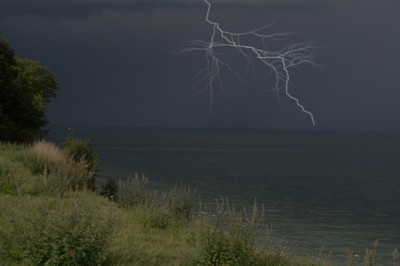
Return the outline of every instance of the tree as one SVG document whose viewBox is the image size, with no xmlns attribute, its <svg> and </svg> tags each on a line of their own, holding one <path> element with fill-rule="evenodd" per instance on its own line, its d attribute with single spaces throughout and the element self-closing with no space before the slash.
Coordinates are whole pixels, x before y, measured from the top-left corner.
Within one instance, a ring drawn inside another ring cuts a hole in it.
<svg viewBox="0 0 400 266">
<path fill-rule="evenodd" d="M 13 83 L 17 76 L 16 65 L 15 51 L 11 49 L 7 42 L 2 41 L 0 40 L 0 140 L 12 138 L 11 137 L 12 134 L 10 129 L 13 124 L 8 115 L 11 104 L 12 105 L 11 101 L 13 88 Z"/>
<path fill-rule="evenodd" d="M 55 75 L 46 68 L 38 63 L 28 59 L 23 59 L 15 57 L 15 51 L 10 47 L 8 43 L 0 39 L 0 141 L 22 142 L 28 143 L 45 136 L 46 132 L 43 128 L 48 122 L 46 118 L 46 107 L 51 98 L 55 97 L 59 87 L 56 81 Z"/>
</svg>

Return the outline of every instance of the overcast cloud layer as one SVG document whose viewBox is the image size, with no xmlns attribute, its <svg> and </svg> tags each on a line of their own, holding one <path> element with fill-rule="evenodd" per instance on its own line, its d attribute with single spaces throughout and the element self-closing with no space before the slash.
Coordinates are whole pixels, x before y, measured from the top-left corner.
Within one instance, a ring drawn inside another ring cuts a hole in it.
<svg viewBox="0 0 400 266">
<path fill-rule="evenodd" d="M 266 70 L 259 69 L 255 76 L 245 78 L 244 85 L 231 76 L 226 75 L 225 87 L 229 94 L 217 93 L 215 107 L 208 113 L 208 95 L 196 93 L 190 80 L 205 63 L 204 56 L 199 53 L 177 56 L 169 52 L 190 40 L 197 39 L 208 40 L 212 29 L 204 21 L 206 6 L 202 1 L 150 1 L 38 0 L 34 1 L 12 0 L 1 0 L 0 5 L 0 30 L 3 36 L 16 50 L 18 56 L 31 58 L 49 67 L 57 76 L 62 90 L 49 108 L 48 116 L 53 124 L 73 125 L 78 124 L 102 125 L 227 127 L 295 128 L 315 129 L 400 130 L 400 83 L 399 79 L 400 43 L 400 4 L 398 0 L 310 1 L 213 1 L 212 18 L 231 31 L 241 31 L 267 24 L 274 18 L 280 17 L 272 28 L 272 32 L 295 31 L 303 32 L 296 40 L 311 40 L 322 48 L 317 51 L 317 60 L 323 67 L 319 70 L 307 67 L 296 70 L 292 80 L 292 91 L 316 117 L 317 126 L 313 127 L 307 116 L 300 112 L 292 101 L 284 98 L 281 107 L 273 93 L 266 91 L 272 87 L 268 82 L 261 82 Z M 234 57 L 232 63 L 240 69 L 242 61 Z"/>
<path fill-rule="evenodd" d="M 74 16 L 89 16 L 106 10 L 110 10 L 122 12 L 126 12 L 132 10 L 142 10 L 150 12 L 161 9 L 190 9 L 204 7 L 203 1 L 199 0 L 37 0 L 33 1 L 23 0 L 2 0 L 0 3 L 0 17 L 9 17 L 25 15 L 32 15 L 53 18 L 58 18 Z M 275 0 L 211 0 L 212 5 L 214 5 L 216 9 L 221 8 L 231 8 L 233 7 L 245 9 L 256 9 L 260 7 L 276 10 L 279 9 L 300 11 L 307 12 L 317 9 L 321 9 L 326 8 L 331 5 L 331 0 Z"/>
</svg>

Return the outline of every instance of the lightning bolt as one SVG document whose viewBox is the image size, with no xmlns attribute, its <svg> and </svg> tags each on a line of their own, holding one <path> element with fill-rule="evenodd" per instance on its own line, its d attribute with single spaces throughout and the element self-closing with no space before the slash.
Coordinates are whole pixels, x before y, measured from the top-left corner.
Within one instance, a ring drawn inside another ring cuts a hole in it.
<svg viewBox="0 0 400 266">
<path fill-rule="evenodd" d="M 209 109 L 211 109 L 214 101 L 213 96 L 216 89 L 220 89 L 225 92 L 221 75 L 221 69 L 226 69 L 241 80 L 240 76 L 228 63 L 224 61 L 221 54 L 216 51 L 217 48 L 224 49 L 234 48 L 247 62 L 247 72 L 255 67 L 254 58 L 272 70 L 272 74 L 275 78 L 275 85 L 273 89 L 276 93 L 279 103 L 280 101 L 280 93 L 282 90 L 288 98 L 295 102 L 298 108 L 310 117 L 312 123 L 315 127 L 315 120 L 313 114 L 309 111 L 301 104 L 300 100 L 291 94 L 289 88 L 291 69 L 300 65 L 307 64 L 318 67 L 318 65 L 313 61 L 314 55 L 313 51 L 317 48 L 310 43 L 296 43 L 277 50 L 271 50 L 267 48 L 268 41 L 285 40 L 296 32 L 265 34 L 264 32 L 271 27 L 274 21 L 267 25 L 246 32 L 236 33 L 222 29 L 219 23 L 212 20 L 210 17 L 212 6 L 208 0 L 202 0 L 208 5 L 205 21 L 213 27 L 211 38 L 209 41 L 196 40 L 188 42 L 185 47 L 178 50 L 177 53 L 181 54 L 189 52 L 201 51 L 205 53 L 206 63 L 206 67 L 198 72 L 194 79 L 198 80 L 194 87 L 205 85 L 199 92 L 208 92 L 210 99 Z M 259 47 L 244 43 L 243 39 L 251 37 L 261 41 Z"/>
</svg>

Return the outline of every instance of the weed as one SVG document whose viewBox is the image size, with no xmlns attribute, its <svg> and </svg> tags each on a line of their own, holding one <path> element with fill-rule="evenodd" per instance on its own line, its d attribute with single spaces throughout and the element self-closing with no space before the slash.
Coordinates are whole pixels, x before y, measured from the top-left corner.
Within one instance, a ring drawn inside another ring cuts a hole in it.
<svg viewBox="0 0 400 266">
<path fill-rule="evenodd" d="M 118 192 L 116 198 L 116 202 L 125 208 L 132 208 L 134 207 L 143 208 L 142 216 L 142 220 L 147 227 L 164 229 L 173 225 L 189 221 L 191 217 L 192 204 L 194 196 L 194 192 L 190 187 L 184 186 L 176 186 L 168 192 L 159 192 L 154 190 L 150 190 L 148 186 L 149 182 L 148 178 L 143 175 L 134 174 L 134 177 L 130 177 L 125 181 L 119 181 Z"/>
<path fill-rule="evenodd" d="M 149 184 L 148 178 L 143 175 L 139 176 L 139 175 L 135 173 L 134 177 L 130 177 L 125 181 L 120 180 L 118 188 L 117 201 L 120 205 L 126 208 L 146 204 L 150 199 L 150 193 L 148 187 L 148 182 Z"/>
<path fill-rule="evenodd" d="M 378 240 L 375 240 L 374 244 L 372 249 L 366 248 L 366 251 L 364 257 L 364 265 L 367 266 L 372 266 L 376 265 L 377 261 L 377 249 L 379 245 L 379 244 Z"/>
<path fill-rule="evenodd" d="M 97 173 L 98 169 L 98 163 L 96 154 L 89 140 L 85 139 L 80 139 L 68 137 L 64 144 L 64 151 L 71 160 L 77 164 L 85 164 L 87 170 L 90 178 L 87 180 L 87 184 L 88 188 L 94 190 L 95 186 L 95 177 Z"/>
<path fill-rule="evenodd" d="M 72 198 L 59 199 L 38 197 L 8 197 L 4 196 L 0 199 L 2 207 L 0 214 L 0 220 L 3 225 L 0 229 L 0 246 L 4 257 L 11 261 L 22 262 L 37 265 L 97 265 L 105 260 L 107 243 L 111 233 L 114 219 L 111 209 L 102 212 L 98 211 L 93 203 L 93 197 L 88 194 L 71 194 Z"/>
<path fill-rule="evenodd" d="M 215 210 L 206 209 L 205 214 L 205 223 L 203 227 L 199 258 L 196 259 L 195 264 L 200 265 L 255 265 L 259 260 L 257 255 L 255 241 L 257 232 L 262 227 L 264 216 L 263 208 L 259 209 L 255 203 L 250 214 L 244 209 L 238 213 L 233 205 L 226 200 L 216 201 Z"/>
<path fill-rule="evenodd" d="M 392 253 L 392 266 L 398 266 L 398 260 L 400 256 L 399 251 L 398 253 L 398 249 L 395 249 Z"/>
</svg>

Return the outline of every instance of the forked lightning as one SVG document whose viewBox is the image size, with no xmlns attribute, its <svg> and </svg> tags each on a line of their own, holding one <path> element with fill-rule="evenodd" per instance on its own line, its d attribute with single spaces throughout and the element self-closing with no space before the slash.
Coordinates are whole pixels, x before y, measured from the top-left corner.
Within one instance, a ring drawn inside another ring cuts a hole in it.
<svg viewBox="0 0 400 266">
<path fill-rule="evenodd" d="M 289 45 L 281 49 L 275 50 L 268 49 L 266 45 L 268 41 L 281 40 L 288 38 L 295 33 L 279 33 L 267 34 L 263 33 L 272 25 L 272 23 L 256 29 L 240 33 L 235 33 L 222 29 L 219 23 L 215 22 L 210 18 L 210 14 L 212 6 L 208 0 L 202 0 L 208 5 L 206 19 L 207 23 L 211 25 L 213 29 L 210 41 L 195 40 L 188 43 L 188 46 L 179 50 L 178 53 L 183 53 L 197 51 L 204 51 L 206 58 L 206 67 L 198 72 L 196 76 L 197 82 L 196 86 L 205 85 L 201 92 L 208 92 L 210 97 L 210 109 L 213 103 L 214 90 L 217 88 L 224 90 L 221 74 L 221 69 L 224 68 L 232 73 L 240 79 L 240 75 L 227 63 L 223 60 L 221 54 L 216 52 L 216 48 L 225 49 L 234 48 L 247 61 L 248 69 L 255 66 L 253 58 L 270 68 L 275 79 L 273 90 L 277 91 L 278 101 L 280 91 L 284 91 L 285 95 L 290 99 L 294 101 L 301 110 L 310 117 L 312 123 L 315 125 L 315 120 L 313 114 L 309 111 L 300 103 L 299 99 L 292 95 L 289 91 L 290 72 L 291 68 L 304 64 L 309 64 L 314 66 L 318 66 L 313 60 L 315 47 L 310 43 L 298 43 Z M 261 41 L 259 47 L 245 43 L 243 39 L 248 37 L 256 38 Z"/>
</svg>

